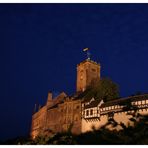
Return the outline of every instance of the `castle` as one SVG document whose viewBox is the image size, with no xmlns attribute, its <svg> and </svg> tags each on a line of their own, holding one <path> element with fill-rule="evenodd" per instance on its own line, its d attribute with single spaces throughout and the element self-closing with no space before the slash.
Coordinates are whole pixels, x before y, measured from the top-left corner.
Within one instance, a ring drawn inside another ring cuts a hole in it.
<svg viewBox="0 0 148 148">
<path fill-rule="evenodd" d="M 127 114 L 134 111 L 132 109 L 124 110 L 126 100 L 130 101 L 132 105 L 138 108 L 138 112 L 142 114 L 148 114 L 148 94 L 143 95 L 131 96 L 126 98 L 122 98 L 107 102 L 104 103 L 102 99 L 101 101 L 90 98 L 85 99 L 78 96 L 80 93 L 85 91 L 91 84 L 96 82 L 96 81 L 100 80 L 100 71 L 101 67 L 100 64 L 93 61 L 89 58 L 77 65 L 77 79 L 76 92 L 74 95 L 70 96 L 63 92 L 59 94 L 56 98 L 53 98 L 51 92 L 48 92 L 47 103 L 36 112 L 32 115 L 31 136 L 33 139 L 40 135 L 51 135 L 60 132 L 67 131 L 71 126 L 72 133 L 77 134 L 88 131 L 92 130 L 92 126 L 98 128 L 107 123 L 108 119 L 113 118 L 119 123 L 121 122 L 126 125 L 130 124 L 128 119 L 131 115 Z"/>
</svg>

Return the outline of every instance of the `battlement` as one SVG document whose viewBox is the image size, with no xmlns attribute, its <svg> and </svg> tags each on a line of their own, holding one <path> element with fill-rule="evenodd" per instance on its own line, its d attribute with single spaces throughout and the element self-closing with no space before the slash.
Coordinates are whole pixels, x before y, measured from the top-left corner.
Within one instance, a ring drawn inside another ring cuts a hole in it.
<svg viewBox="0 0 148 148">
<path fill-rule="evenodd" d="M 78 64 L 77 63 L 77 67 L 87 62 L 92 63 L 90 64 L 95 64 L 100 66 L 100 63 L 98 63 L 92 60 L 88 59 L 87 59 L 83 61 Z"/>
</svg>

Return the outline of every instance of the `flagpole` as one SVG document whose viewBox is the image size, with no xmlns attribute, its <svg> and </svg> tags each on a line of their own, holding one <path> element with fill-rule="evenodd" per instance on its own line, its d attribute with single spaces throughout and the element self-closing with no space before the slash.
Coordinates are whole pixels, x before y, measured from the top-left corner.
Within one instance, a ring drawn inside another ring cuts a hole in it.
<svg viewBox="0 0 148 148">
<path fill-rule="evenodd" d="M 83 51 L 86 52 L 87 56 L 87 59 L 90 60 L 90 54 L 89 50 L 88 52 L 89 48 L 84 48 Z"/>
</svg>

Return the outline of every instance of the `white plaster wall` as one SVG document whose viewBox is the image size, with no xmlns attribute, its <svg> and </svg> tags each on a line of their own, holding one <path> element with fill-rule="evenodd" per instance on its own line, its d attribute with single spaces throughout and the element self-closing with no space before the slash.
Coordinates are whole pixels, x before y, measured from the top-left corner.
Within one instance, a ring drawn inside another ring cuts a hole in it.
<svg viewBox="0 0 148 148">
<path fill-rule="evenodd" d="M 141 115 L 147 115 L 148 113 L 148 108 L 144 109 L 140 109 L 139 112 Z"/>
<path fill-rule="evenodd" d="M 108 120 L 108 118 L 105 114 L 104 116 L 101 116 L 100 121 L 98 120 L 88 120 L 82 119 L 82 128 L 81 126 L 82 133 L 89 131 L 93 130 L 92 129 L 92 125 L 93 126 L 97 129 L 106 124 Z M 134 123 L 132 122 L 128 119 L 132 117 L 131 115 L 127 115 L 127 112 L 121 112 L 119 113 L 115 113 L 114 116 L 114 120 L 120 124 L 121 122 L 125 124 L 126 126 L 131 125 Z M 144 115 L 148 114 L 148 109 L 142 109 L 141 111 L 141 108 L 138 112 L 142 115 Z M 121 126 L 117 126 L 117 130 L 120 130 L 121 128 Z M 112 129 L 109 127 L 108 127 L 108 128 Z"/>
<path fill-rule="evenodd" d="M 101 116 L 100 121 L 98 120 L 90 120 L 88 121 L 84 119 L 82 119 L 82 127 L 81 130 L 82 128 L 82 133 L 89 131 L 91 131 L 93 126 L 97 129 L 104 125 L 106 122 L 107 124 L 107 116 Z"/>
</svg>

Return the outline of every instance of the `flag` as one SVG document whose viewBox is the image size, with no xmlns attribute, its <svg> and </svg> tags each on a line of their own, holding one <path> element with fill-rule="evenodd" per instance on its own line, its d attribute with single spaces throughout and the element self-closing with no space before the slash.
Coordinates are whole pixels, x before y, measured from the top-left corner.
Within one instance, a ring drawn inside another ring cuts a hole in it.
<svg viewBox="0 0 148 148">
<path fill-rule="evenodd" d="M 84 48 L 83 51 L 85 51 L 89 50 L 89 48 Z"/>
</svg>

